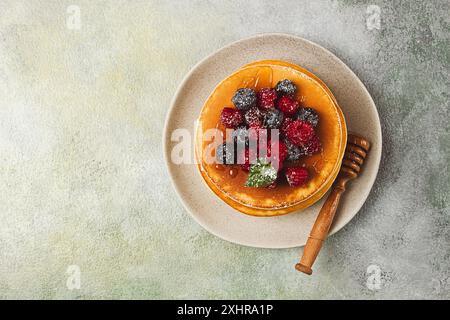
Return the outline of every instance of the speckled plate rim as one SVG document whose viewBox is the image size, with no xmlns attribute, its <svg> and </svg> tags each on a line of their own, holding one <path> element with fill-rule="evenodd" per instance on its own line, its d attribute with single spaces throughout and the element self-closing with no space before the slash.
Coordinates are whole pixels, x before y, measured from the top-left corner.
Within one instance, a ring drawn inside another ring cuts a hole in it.
<svg viewBox="0 0 450 320">
<path fill-rule="evenodd" d="M 233 50 L 254 40 L 260 40 L 278 38 L 305 44 L 327 56 L 347 73 L 358 86 L 366 102 L 371 108 L 372 123 L 375 127 L 374 136 L 371 140 L 372 146 L 367 162 L 372 162 L 371 171 L 363 170 L 361 174 L 366 176 L 364 189 L 359 189 L 358 197 L 351 199 L 352 204 L 351 213 L 342 214 L 335 219 L 330 231 L 330 236 L 344 227 L 358 212 L 365 202 L 375 181 L 381 160 L 382 146 L 382 135 L 380 122 L 377 110 L 372 98 L 363 83 L 345 63 L 328 50 L 315 43 L 300 37 L 288 34 L 278 33 L 264 33 L 232 42 L 207 56 L 196 64 L 185 76 L 178 87 L 171 101 L 166 117 L 163 130 L 163 153 L 169 176 L 173 186 L 184 207 L 199 225 L 214 235 L 230 242 L 246 246 L 277 249 L 290 248 L 303 246 L 306 242 L 309 231 L 328 193 L 317 203 L 306 210 L 314 210 L 315 214 L 307 223 L 298 226 L 300 234 L 296 240 L 283 241 L 283 239 L 274 239 L 274 241 L 261 241 L 261 236 L 255 239 L 251 236 L 247 238 L 240 238 L 216 228 L 212 228 L 210 224 L 202 218 L 202 213 L 195 209 L 183 190 L 179 187 L 178 180 L 174 172 L 174 165 L 170 161 L 171 145 L 169 127 L 178 103 L 181 94 L 190 81 L 193 74 L 217 55 L 227 50 Z M 293 215 L 301 215 L 305 212 L 297 212 L 279 217 L 252 217 L 261 220 L 276 219 Z M 186 166 L 187 170 L 198 170 L 196 165 Z M 210 191 L 209 195 L 219 199 L 203 183 L 203 188 Z M 246 216 L 245 214 L 239 213 L 226 205 L 229 211 L 233 211 L 239 215 Z M 269 58 L 283 60 L 282 56 Z M 340 212 L 345 205 L 341 203 Z M 270 57 L 261 57 L 260 60 Z M 301 234 L 300 230 L 307 231 Z M 348 131 L 353 131 L 350 126 Z M 251 61 L 241 63 L 243 65 Z M 323 76 L 319 76 L 323 81 Z M 324 81 L 329 87 L 328 83 Z"/>
</svg>

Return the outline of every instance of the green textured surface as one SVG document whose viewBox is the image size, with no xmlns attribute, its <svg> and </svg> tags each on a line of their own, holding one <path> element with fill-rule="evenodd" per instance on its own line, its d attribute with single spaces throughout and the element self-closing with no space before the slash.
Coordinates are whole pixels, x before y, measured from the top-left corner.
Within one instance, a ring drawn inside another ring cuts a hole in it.
<svg viewBox="0 0 450 320">
<path fill-rule="evenodd" d="M 286 298 L 290 299 L 331 298 L 450 298 L 450 126 L 449 122 L 450 6 L 448 1 L 292 1 L 283 2 L 213 1 L 98 1 L 1 1 L 0 7 L 0 298 Z M 358 215 L 342 230 L 327 241 L 315 265 L 315 275 L 307 277 L 294 271 L 299 249 L 268 250 L 243 247 L 222 241 L 203 230 L 186 213 L 177 198 L 165 173 L 161 141 L 163 123 L 171 97 L 185 73 L 199 60 L 229 42 L 263 32 L 285 32 L 304 37 L 328 48 L 350 66 L 366 85 L 378 108 L 383 128 L 383 157 L 379 176 L 368 200 Z M 77 4 L 81 11 L 81 30 L 71 30 L 66 27 L 67 6 Z M 366 23 L 368 6 L 374 4 L 381 8 L 381 29 L 368 30 Z M 381 288 L 371 291 L 366 285 L 368 266 L 373 264 L 381 268 Z M 80 290 L 69 290 L 66 285 L 68 265 L 78 265 L 81 271 Z"/>
</svg>

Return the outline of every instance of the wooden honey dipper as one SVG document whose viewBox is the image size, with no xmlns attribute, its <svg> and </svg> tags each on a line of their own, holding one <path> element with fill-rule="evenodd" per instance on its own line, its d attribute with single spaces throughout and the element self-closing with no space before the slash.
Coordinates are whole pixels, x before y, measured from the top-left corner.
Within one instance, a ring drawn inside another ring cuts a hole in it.
<svg viewBox="0 0 450 320">
<path fill-rule="evenodd" d="M 351 180 L 357 178 L 359 172 L 368 153 L 371 144 L 365 139 L 359 136 L 350 133 L 348 137 L 346 149 L 340 170 L 331 192 L 324 204 L 314 224 L 304 249 L 300 262 L 294 266 L 297 270 L 310 275 L 312 274 L 312 266 L 319 252 L 332 224 L 341 196 L 345 190 L 346 183 Z"/>
</svg>

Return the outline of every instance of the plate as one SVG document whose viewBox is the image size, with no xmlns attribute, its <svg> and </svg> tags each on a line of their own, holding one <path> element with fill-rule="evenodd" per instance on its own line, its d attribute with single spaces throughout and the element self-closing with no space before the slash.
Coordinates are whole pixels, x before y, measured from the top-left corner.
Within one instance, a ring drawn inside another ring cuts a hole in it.
<svg viewBox="0 0 450 320">
<path fill-rule="evenodd" d="M 321 46 L 300 37 L 284 34 L 262 34 L 238 41 L 224 47 L 199 62 L 186 76 L 175 93 L 165 122 L 163 139 L 164 155 L 170 178 L 177 193 L 186 209 L 198 223 L 211 233 L 228 241 L 247 246 L 269 248 L 288 248 L 301 246 L 305 244 L 314 221 L 328 194 L 314 205 L 303 210 L 285 215 L 272 217 L 257 217 L 246 215 L 235 210 L 222 201 L 206 186 L 194 162 L 194 146 L 195 124 L 205 101 L 218 83 L 242 66 L 253 61 L 269 59 L 284 60 L 298 65 L 317 75 L 330 88 L 337 100 L 345 116 L 348 130 L 360 134 L 370 141 L 372 145 L 358 178 L 350 183 L 343 197 L 329 234 L 335 233 L 348 223 L 357 213 L 369 195 L 377 174 L 381 157 L 382 141 L 380 122 L 376 107 L 368 91 L 356 75 L 336 56 Z M 180 146 L 179 133 L 184 136 L 183 142 L 191 147 L 183 156 L 191 158 L 186 163 L 178 164 L 172 160 L 172 153 Z M 192 139 L 190 143 L 186 141 L 188 137 Z"/>
</svg>

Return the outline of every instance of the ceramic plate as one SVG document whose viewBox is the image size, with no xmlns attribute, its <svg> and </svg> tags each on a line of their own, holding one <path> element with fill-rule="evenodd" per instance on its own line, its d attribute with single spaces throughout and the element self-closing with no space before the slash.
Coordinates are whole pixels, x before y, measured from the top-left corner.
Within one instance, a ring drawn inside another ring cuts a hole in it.
<svg viewBox="0 0 450 320">
<path fill-rule="evenodd" d="M 179 142 L 171 140 L 173 130 L 183 128 L 189 130 L 191 137 L 194 137 L 195 123 L 205 101 L 218 83 L 243 65 L 258 60 L 271 59 L 284 60 L 301 66 L 316 74 L 332 91 L 344 113 L 349 131 L 361 134 L 372 143 L 372 147 L 358 178 L 350 183 L 348 188 L 342 199 L 330 233 L 335 233 L 350 221 L 360 209 L 369 194 L 377 174 L 381 156 L 382 139 L 379 119 L 376 107 L 370 95 L 360 80 L 340 59 L 324 48 L 307 40 L 295 36 L 283 34 L 263 34 L 235 42 L 219 50 L 198 63 L 187 75 L 176 92 L 166 119 L 163 141 L 165 158 L 169 173 L 176 191 L 187 210 L 199 224 L 214 235 L 235 243 L 248 246 L 270 248 L 287 248 L 301 246 L 305 244 L 314 221 L 328 193 L 314 205 L 304 210 L 277 217 L 256 217 L 243 214 L 233 209 L 221 200 L 206 186 L 195 164 L 176 164 L 171 161 L 172 148 Z M 190 154 L 194 154 L 194 143 Z"/>
</svg>

